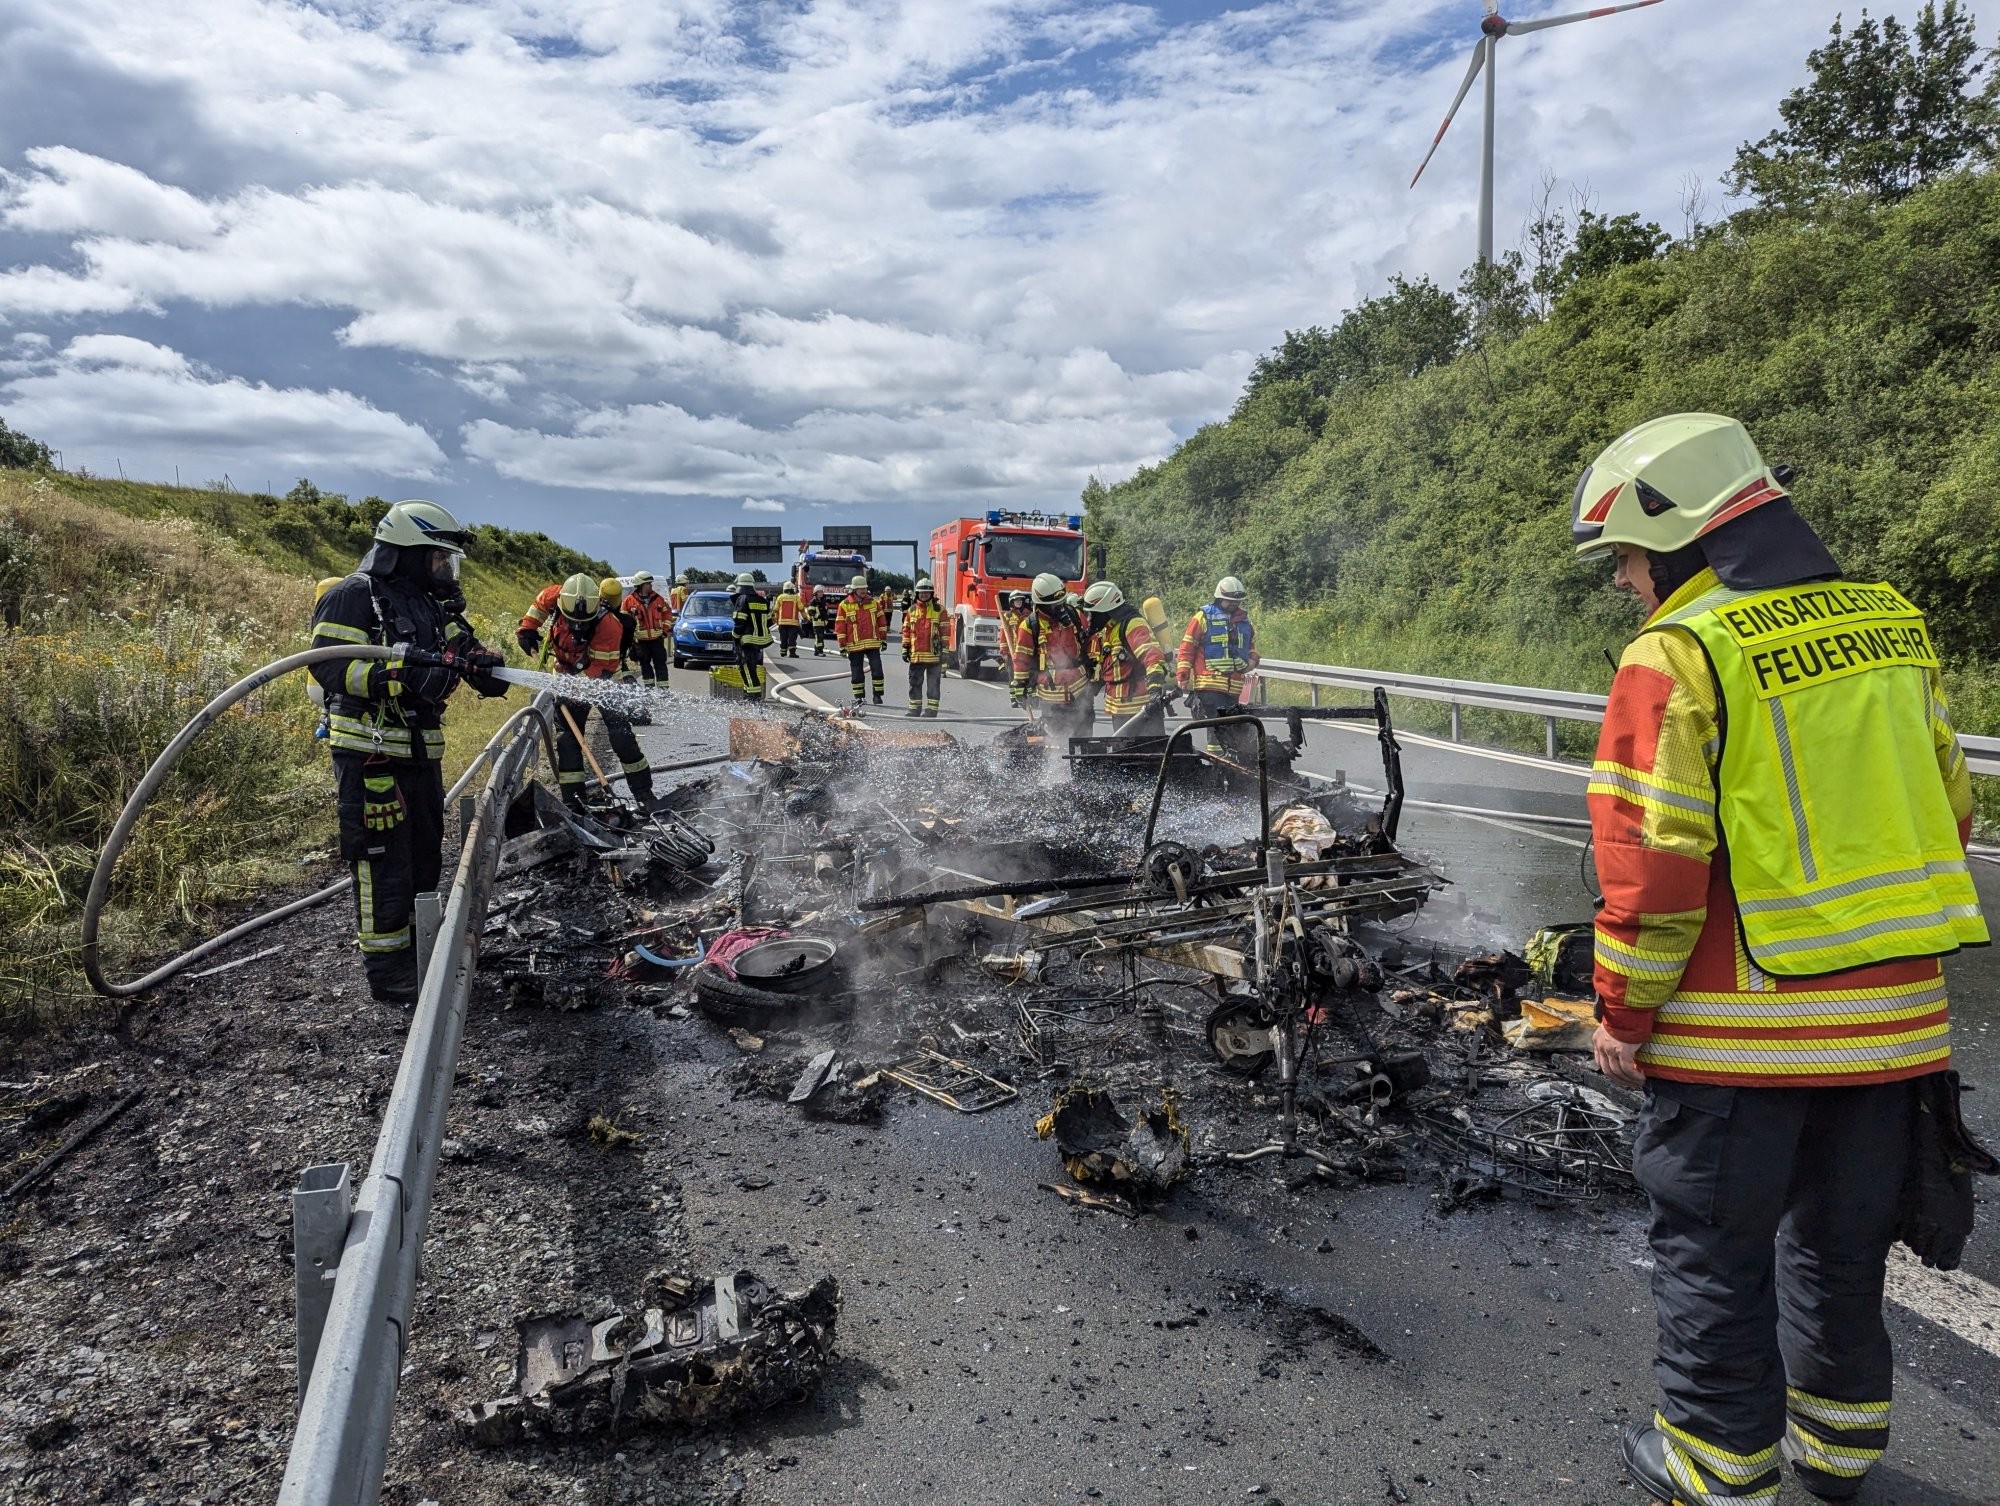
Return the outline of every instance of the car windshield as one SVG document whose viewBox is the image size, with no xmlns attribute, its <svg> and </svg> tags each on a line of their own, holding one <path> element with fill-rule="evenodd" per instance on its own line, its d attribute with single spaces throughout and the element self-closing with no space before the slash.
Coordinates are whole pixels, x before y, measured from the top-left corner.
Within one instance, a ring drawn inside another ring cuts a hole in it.
<svg viewBox="0 0 2000 1506">
<path fill-rule="evenodd" d="M 805 565 L 805 581 L 816 587 L 832 587 L 845 590 L 852 577 L 859 572 L 851 561 L 815 561 Z"/>
<path fill-rule="evenodd" d="M 999 533 L 987 536 L 982 569 L 987 576 L 1030 578 L 1041 573 L 1051 573 L 1066 581 L 1081 579 L 1083 574 L 1083 541 L 1074 537 L 1047 535 Z"/>
<path fill-rule="evenodd" d="M 706 617 L 727 616 L 733 613 L 732 596 L 728 593 L 701 591 L 692 595 L 683 610 L 683 615 L 694 617 Z"/>
</svg>

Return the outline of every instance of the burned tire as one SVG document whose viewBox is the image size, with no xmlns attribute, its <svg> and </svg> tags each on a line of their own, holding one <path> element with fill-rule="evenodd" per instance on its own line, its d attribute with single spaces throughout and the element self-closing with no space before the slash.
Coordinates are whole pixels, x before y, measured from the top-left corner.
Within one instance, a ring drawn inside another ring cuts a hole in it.
<svg viewBox="0 0 2000 1506">
<path fill-rule="evenodd" d="M 818 1018 L 843 1011 L 850 997 L 845 992 L 786 993 L 759 988 L 724 974 L 704 965 L 694 973 L 694 1008 L 718 1024 L 755 1030 L 782 1028 L 806 1019 Z"/>
</svg>

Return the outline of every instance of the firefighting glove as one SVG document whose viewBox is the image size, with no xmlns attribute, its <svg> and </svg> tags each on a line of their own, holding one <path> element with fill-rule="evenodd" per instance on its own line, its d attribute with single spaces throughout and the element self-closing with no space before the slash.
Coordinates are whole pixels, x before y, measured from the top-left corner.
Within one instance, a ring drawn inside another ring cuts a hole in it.
<svg viewBox="0 0 2000 1506">
<path fill-rule="evenodd" d="M 1974 1223 L 1973 1174 L 2000 1175 L 2000 1161 L 1976 1141 L 1965 1126 L 1960 1110 L 1960 1077 L 1955 1071 L 1945 1070 L 1916 1079 L 1916 1100 L 1909 1162 L 1901 1192 L 1896 1235 L 1926 1266 L 1949 1271 L 1957 1268 Z"/>
<path fill-rule="evenodd" d="M 403 796 L 397 785 L 393 775 L 364 776 L 363 782 L 362 821 L 368 831 L 387 832 L 400 825 L 406 817 L 407 810 Z"/>
<path fill-rule="evenodd" d="M 539 655 L 541 647 L 541 634 L 534 629 L 525 627 L 517 630 L 516 640 L 523 653 L 532 659 Z"/>
<path fill-rule="evenodd" d="M 410 644 L 404 643 L 395 646 L 395 657 L 386 662 L 385 673 L 391 693 L 402 697 L 435 702 L 444 700 L 449 695 L 457 677 L 441 655 L 430 662 L 420 661 Z"/>
</svg>

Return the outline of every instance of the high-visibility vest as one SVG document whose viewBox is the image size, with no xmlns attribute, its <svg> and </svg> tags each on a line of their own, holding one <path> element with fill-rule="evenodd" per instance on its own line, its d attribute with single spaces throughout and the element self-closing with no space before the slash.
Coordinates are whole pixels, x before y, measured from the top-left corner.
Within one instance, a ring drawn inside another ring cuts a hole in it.
<svg viewBox="0 0 2000 1506">
<path fill-rule="evenodd" d="M 1186 669 L 1191 689 L 1234 693 L 1242 688 L 1246 671 L 1255 665 L 1254 632 L 1248 618 L 1209 602 L 1194 614 L 1185 630 L 1177 656 L 1177 670 Z"/>
<path fill-rule="evenodd" d="M 795 627 L 799 625 L 801 608 L 800 599 L 795 593 L 781 593 L 777 598 L 773 607 L 775 621 L 779 627 Z"/>
<path fill-rule="evenodd" d="M 939 663 L 951 645 L 953 622 L 935 600 L 929 603 L 915 602 L 906 610 L 902 631 L 902 643 L 905 656 L 912 663 Z"/>
<path fill-rule="evenodd" d="M 677 616 L 685 604 L 691 594 L 691 587 L 676 584 L 670 591 L 667 598 L 672 612 Z"/>
<path fill-rule="evenodd" d="M 770 603 L 756 592 L 747 592 L 737 597 L 733 618 L 734 637 L 739 644 L 751 647 L 762 647 L 770 644 L 772 640 L 770 614 Z"/>
<path fill-rule="evenodd" d="M 674 611 L 668 599 L 650 590 L 644 597 L 635 592 L 629 593 L 623 598 L 622 609 L 634 619 L 637 641 L 650 641 L 662 639 L 670 625 Z"/>
<path fill-rule="evenodd" d="M 1717 588 L 1647 627 L 1649 631 L 1680 629 L 1698 638 L 1715 673 L 1724 708 L 1718 811 L 1745 950 L 1758 969 L 1777 977 L 1816 976 L 1899 959 L 1939 956 L 1989 939 L 1947 794 L 1939 775 L 1929 716 L 1929 674 L 1938 664 L 1922 613 L 1891 587 L 1832 581 L 1751 592 Z"/>
</svg>

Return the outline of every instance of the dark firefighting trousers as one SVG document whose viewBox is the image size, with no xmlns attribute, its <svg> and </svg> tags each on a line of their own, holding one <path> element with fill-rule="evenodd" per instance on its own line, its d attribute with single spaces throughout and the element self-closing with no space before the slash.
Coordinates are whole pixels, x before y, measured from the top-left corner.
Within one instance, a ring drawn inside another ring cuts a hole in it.
<svg viewBox="0 0 2000 1506">
<path fill-rule="evenodd" d="M 764 646 L 739 643 L 737 647 L 739 668 L 745 692 L 753 698 L 761 698 L 765 692 Z"/>
<path fill-rule="evenodd" d="M 922 663 L 913 661 L 908 664 L 908 689 L 910 710 L 934 717 L 940 708 L 943 667 L 941 662 Z"/>
<path fill-rule="evenodd" d="M 780 654 L 785 657 L 796 657 L 800 631 L 797 625 L 786 625 L 780 624 L 778 630 Z"/>
<path fill-rule="evenodd" d="M 885 682 L 881 648 L 872 648 L 848 652 L 852 698 L 858 704 L 864 695 L 864 671 L 872 689 L 873 699 L 878 705 L 883 701 Z"/>
<path fill-rule="evenodd" d="M 1257 735 L 1248 725 L 1252 719 L 1240 704 L 1235 693 L 1209 690 L 1195 690 L 1189 693 L 1190 716 L 1197 720 L 1227 717 L 1240 717 L 1246 724 L 1241 728 L 1215 728 L 1210 731 L 1211 746 L 1218 748 L 1235 760 L 1254 765 L 1257 759 L 1259 746 Z"/>
<path fill-rule="evenodd" d="M 592 708 L 588 702 L 564 701 L 570 717 L 558 716 L 557 741 L 558 781 L 563 799 L 573 807 L 580 804 L 586 780 L 583 751 L 576 732 L 588 732 L 588 718 Z M 605 731 L 624 772 L 628 789 L 641 806 L 650 806 L 652 795 L 651 767 L 625 717 L 600 709 Z M 573 718 L 577 731 L 570 730 Z"/>
<path fill-rule="evenodd" d="M 1636 1135 L 1634 1172 L 1652 1202 L 1651 1239 L 1659 1339 L 1655 1371 L 1662 1395 L 1657 1422 L 1668 1439 L 1667 1463 L 1689 1501 L 1777 1499 L 1781 1444 L 1807 1481 L 1843 1488 L 1856 1482 L 1882 1454 L 1889 1428 L 1893 1360 L 1882 1313 L 1885 1268 L 1911 1145 L 1915 1086 L 1909 1081 L 1851 1087 L 1734 1087 L 1652 1080 Z"/>
<path fill-rule="evenodd" d="M 666 685 L 669 679 L 669 664 L 665 638 L 635 641 L 632 658 L 645 684 L 650 685 Z"/>
<path fill-rule="evenodd" d="M 826 640 L 829 632 L 829 625 L 823 616 L 815 615 L 808 619 L 808 626 L 813 636 L 815 656 L 824 656 Z"/>
<path fill-rule="evenodd" d="M 359 945 L 370 986 L 415 984 L 417 968 L 412 920 L 415 894 L 436 890 L 440 877 L 444 819 L 444 786 L 439 762 L 428 760 L 394 760 L 357 752 L 336 751 L 331 754 L 335 776 L 340 856 L 351 866 Z"/>
</svg>

